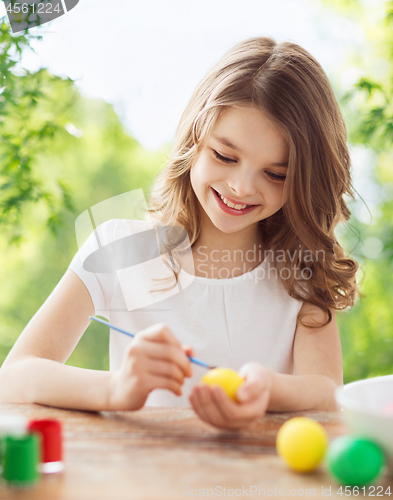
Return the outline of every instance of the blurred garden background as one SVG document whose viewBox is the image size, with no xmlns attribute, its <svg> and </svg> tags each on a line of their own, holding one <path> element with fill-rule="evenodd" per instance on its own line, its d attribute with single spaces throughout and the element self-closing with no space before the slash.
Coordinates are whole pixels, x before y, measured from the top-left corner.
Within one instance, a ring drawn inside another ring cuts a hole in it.
<svg viewBox="0 0 393 500">
<path fill-rule="evenodd" d="M 336 313 L 343 349 L 345 383 L 362 378 L 393 373 L 393 289 L 391 282 L 393 267 L 393 150 L 393 2 L 376 0 L 317 0 L 318 24 L 312 28 L 325 40 L 326 67 L 316 51 L 304 41 L 304 25 L 294 26 L 290 36 L 265 30 L 262 18 L 260 30 L 256 31 L 254 10 L 258 10 L 256 1 L 248 0 L 235 9 L 223 12 L 231 20 L 232 38 L 226 32 L 220 45 L 223 23 L 218 10 L 208 12 L 206 24 L 199 25 L 200 33 L 206 41 L 199 51 L 206 54 L 205 69 L 195 63 L 195 71 L 185 84 L 184 75 L 192 65 L 186 57 L 171 64 L 158 56 L 155 61 L 153 46 L 144 84 L 139 71 L 135 78 L 143 87 L 135 89 L 132 103 L 115 99 L 114 94 L 102 92 L 103 97 L 90 97 L 97 89 L 88 94 L 88 77 L 81 83 L 75 75 L 75 68 L 56 72 L 56 64 L 33 63 L 48 47 L 44 42 L 60 21 L 12 35 L 6 16 L 1 19 L 0 50 L 0 365 L 27 324 L 49 295 L 63 275 L 77 250 L 74 220 L 86 209 L 99 202 L 125 192 L 141 188 L 147 193 L 169 154 L 176 124 L 193 89 L 210 65 L 236 41 L 255 35 L 274 36 L 278 41 L 289 39 L 301 44 L 315 56 L 325 68 L 332 83 L 347 123 L 353 167 L 354 183 L 359 195 L 350 205 L 352 216 L 348 223 L 337 228 L 337 236 L 346 251 L 360 263 L 359 281 L 364 295 L 351 310 Z M 107 327 L 91 323 L 66 364 L 95 369 L 109 369 L 109 333 Z M 329 54 L 329 40 L 339 39 L 348 25 L 356 32 L 355 43 L 348 43 L 348 50 Z M 150 85 L 153 77 L 159 79 L 166 64 L 172 74 L 164 78 L 176 88 L 173 96 L 163 95 Z M 165 22 L 160 24 L 160 14 L 138 21 L 165 33 Z M 252 28 L 235 29 L 242 9 L 254 20 Z M 154 98 L 165 102 L 168 109 L 168 127 L 164 112 L 154 120 Z M 172 13 L 188 17 L 180 1 L 171 0 Z M 85 11 L 76 7 L 69 16 L 87 15 L 92 2 L 85 0 Z M 105 12 L 98 12 L 102 35 L 105 40 Z M 149 117 L 136 135 L 132 132 L 142 120 L 145 110 Z M 188 37 L 187 26 L 179 25 L 179 37 Z M 125 39 L 128 51 L 138 51 L 137 47 Z M 232 3 L 217 0 L 216 4 L 223 9 Z M 133 80 L 125 66 L 123 79 Z M 306 22 L 307 2 L 295 1 L 303 6 Z M 291 16 L 282 10 L 280 15 L 290 22 Z M 112 48 L 114 61 L 120 60 L 117 51 Z M 206 49 L 213 39 L 215 50 Z M 177 84 L 181 98 L 175 101 Z M 60 26 L 67 27 L 67 15 Z M 147 34 L 145 44 L 153 43 Z M 109 52 L 99 56 L 110 58 Z M 68 38 L 75 36 L 71 29 Z"/>
</svg>

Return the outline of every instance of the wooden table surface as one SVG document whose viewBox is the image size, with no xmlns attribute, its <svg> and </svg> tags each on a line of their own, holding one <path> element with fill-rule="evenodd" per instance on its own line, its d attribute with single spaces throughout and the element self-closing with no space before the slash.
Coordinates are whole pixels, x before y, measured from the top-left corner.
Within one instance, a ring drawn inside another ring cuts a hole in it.
<svg viewBox="0 0 393 500">
<path fill-rule="evenodd" d="M 215 428 L 200 420 L 191 408 L 144 408 L 135 412 L 92 412 L 72 411 L 30 404 L 0 404 L 0 413 L 19 413 L 31 418 L 55 418 L 62 421 L 64 433 L 64 469 L 62 473 L 41 476 L 37 485 L 25 491 L 14 491 L 0 481 L 0 499 L 63 500 L 105 500 L 130 499 L 173 500 L 189 498 L 222 498 L 233 497 L 250 498 L 283 497 L 298 498 L 302 497 L 323 498 L 345 498 L 339 494 L 339 486 L 327 473 L 325 463 L 312 473 L 299 474 L 289 470 L 276 453 L 275 440 L 279 428 L 289 418 L 302 415 L 310 417 L 320 422 L 326 429 L 330 439 L 349 433 L 338 412 L 312 412 L 267 414 L 252 431 L 228 431 Z M 374 491 L 368 487 L 358 497 L 370 496 L 381 497 L 389 486 L 393 495 L 393 481 L 386 473 L 372 484 L 376 487 Z"/>
</svg>

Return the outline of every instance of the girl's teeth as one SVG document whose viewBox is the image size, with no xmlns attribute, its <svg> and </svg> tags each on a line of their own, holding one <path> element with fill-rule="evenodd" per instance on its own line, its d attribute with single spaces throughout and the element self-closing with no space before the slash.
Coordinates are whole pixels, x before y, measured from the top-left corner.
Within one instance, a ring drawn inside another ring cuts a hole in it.
<svg viewBox="0 0 393 500">
<path fill-rule="evenodd" d="M 222 200 L 223 200 L 226 205 L 232 208 L 239 210 L 243 209 L 249 206 L 250 205 L 242 205 L 236 204 L 236 205 L 229 201 L 224 197 L 221 194 L 220 196 Z"/>
</svg>

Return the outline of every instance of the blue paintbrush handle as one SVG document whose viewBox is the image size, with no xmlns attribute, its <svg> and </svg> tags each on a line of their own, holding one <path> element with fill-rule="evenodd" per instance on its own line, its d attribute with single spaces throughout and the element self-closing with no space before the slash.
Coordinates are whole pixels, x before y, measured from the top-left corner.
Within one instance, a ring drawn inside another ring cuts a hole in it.
<svg viewBox="0 0 393 500">
<path fill-rule="evenodd" d="M 108 322 L 92 316 L 89 316 L 89 319 L 92 320 L 96 321 L 110 327 L 111 328 L 122 333 L 131 337 L 135 337 L 135 334 L 131 333 L 112 324 Z M 191 361 L 196 364 L 206 368 L 209 369 L 215 368 L 195 358 L 187 355 L 190 360 Z"/>
</svg>

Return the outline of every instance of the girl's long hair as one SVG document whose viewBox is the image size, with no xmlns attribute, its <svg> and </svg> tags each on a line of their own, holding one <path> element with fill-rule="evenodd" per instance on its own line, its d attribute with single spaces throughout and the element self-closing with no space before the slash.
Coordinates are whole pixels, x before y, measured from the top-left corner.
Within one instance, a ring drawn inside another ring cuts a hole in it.
<svg viewBox="0 0 393 500">
<path fill-rule="evenodd" d="M 286 138 L 289 146 L 289 161 L 284 190 L 284 205 L 278 212 L 259 222 L 264 248 L 282 252 L 283 257 L 275 265 L 283 285 L 291 297 L 314 304 L 328 314 L 326 323 L 306 325 L 303 321 L 304 314 L 300 313 L 298 319 L 303 325 L 315 328 L 329 324 L 332 319 L 330 308 L 341 310 L 353 306 L 359 289 L 356 282 L 357 262 L 345 254 L 335 236 L 334 229 L 338 223 L 347 221 L 351 214 L 344 199 L 345 194 L 354 200 L 354 190 L 351 183 L 350 158 L 346 142 L 347 136 L 345 124 L 328 78 L 319 63 L 303 48 L 292 42 L 277 43 L 272 38 L 254 37 L 237 44 L 219 60 L 198 85 L 183 113 L 178 127 L 169 161 L 158 176 L 151 192 L 149 211 L 153 220 L 168 226 L 180 226 L 187 231 L 191 245 L 198 239 L 201 226 L 201 208 L 191 186 L 190 171 L 205 141 L 221 112 L 230 107 L 253 105 L 264 112 Z M 308 269 L 312 275 L 305 280 L 299 278 L 303 269 Z M 174 266 L 173 270 L 177 285 L 179 272 Z M 284 280 L 281 271 L 285 266 L 286 270 Z M 322 251 L 323 259 L 316 258 Z M 307 256 L 314 255 L 311 263 Z"/>
</svg>

